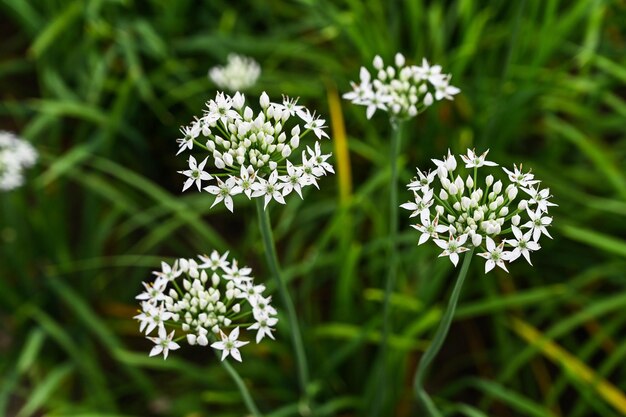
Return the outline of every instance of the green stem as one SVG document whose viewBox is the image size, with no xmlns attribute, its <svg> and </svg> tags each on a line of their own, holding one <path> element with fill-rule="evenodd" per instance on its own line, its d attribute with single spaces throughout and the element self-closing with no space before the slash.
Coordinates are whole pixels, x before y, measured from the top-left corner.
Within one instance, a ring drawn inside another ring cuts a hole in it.
<svg viewBox="0 0 626 417">
<path fill-rule="evenodd" d="M 274 277 L 278 289 L 288 318 L 292 341 L 297 363 L 300 387 L 306 407 L 309 406 L 308 386 L 309 382 L 308 366 L 302 338 L 294 305 L 285 282 L 281 274 L 277 256 L 268 213 L 263 207 L 263 199 L 257 197 L 256 201 L 257 211 L 260 229 L 263 240 L 267 262 L 271 273 Z"/>
<path fill-rule="evenodd" d="M 441 320 L 431 343 L 424 353 L 420 360 L 414 379 L 414 391 L 419 403 L 428 413 L 429 417 L 442 417 L 442 415 L 436 407 L 434 403 L 423 387 L 423 385 L 427 370 L 437 354 L 440 350 L 447 335 L 455 313 L 456 308 L 463 284 L 466 277 L 473 254 L 474 248 L 465 254 L 462 266 L 453 289 L 448 305 Z"/>
<path fill-rule="evenodd" d="M 379 361 L 380 373 L 378 388 L 376 391 L 374 407 L 373 405 L 371 415 L 380 415 L 380 411 L 386 401 L 388 385 L 387 378 L 388 374 L 387 369 L 389 337 L 392 331 L 390 316 L 391 314 L 391 306 L 390 299 L 395 287 L 398 266 L 397 255 L 398 211 L 399 211 L 397 182 L 398 184 L 398 165 L 397 161 L 401 142 L 404 124 L 398 121 L 396 125 L 392 124 L 392 131 L 390 149 L 390 157 L 389 161 L 391 169 L 389 200 L 389 222 L 388 220 L 389 228 L 387 252 L 388 260 L 388 271 L 383 302 L 383 313 L 382 334 Z"/>
<path fill-rule="evenodd" d="M 221 361 L 222 365 L 230 375 L 233 380 L 238 387 L 241 394 L 248 410 L 252 416 L 257 417 L 262 417 L 262 415 L 259 411 L 249 391 L 244 382 L 238 373 L 227 360 Z"/>
</svg>

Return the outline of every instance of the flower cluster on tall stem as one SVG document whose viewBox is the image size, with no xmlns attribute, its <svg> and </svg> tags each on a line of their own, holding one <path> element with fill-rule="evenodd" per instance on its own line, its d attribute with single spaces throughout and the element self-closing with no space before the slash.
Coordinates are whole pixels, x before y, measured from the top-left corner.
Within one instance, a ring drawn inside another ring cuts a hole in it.
<svg viewBox="0 0 626 417">
<path fill-rule="evenodd" d="M 473 248 L 478 248 L 478 256 L 485 258 L 485 273 L 497 266 L 508 272 L 506 265 L 522 257 L 531 264 L 530 254 L 540 249 L 539 241 L 542 236 L 551 237 L 548 229 L 553 220 L 548 215 L 549 207 L 557 205 L 549 201 L 552 197 L 548 188 L 542 188 L 531 172 L 524 172 L 521 165 L 512 169 L 502 168 L 507 177 L 500 180 L 490 174 L 483 178 L 479 174 L 480 168 L 497 166 L 497 164 L 486 159 L 488 151 L 478 155 L 474 150 L 468 149 L 466 155 L 460 155 L 465 167 L 459 166 L 455 157 L 450 152 L 440 160 L 432 159 L 436 169 L 424 172 L 418 169 L 416 178 L 406 186 L 414 193 L 413 200 L 400 206 L 412 212 L 410 216 L 419 218 L 419 222 L 413 226 L 420 234 L 419 245 L 431 239 L 443 251 L 440 256 L 447 256 L 456 267 L 460 254 Z"/>
<path fill-rule="evenodd" d="M 255 60 L 249 57 L 233 53 L 227 56 L 227 64 L 224 66 L 218 66 L 212 67 L 209 71 L 208 76 L 218 88 L 228 90 L 234 92 L 247 90 L 255 85 L 261 73 L 261 67 Z"/>
<path fill-rule="evenodd" d="M 210 256 L 199 255 L 197 259 L 179 259 L 171 265 L 162 261 L 161 270 L 152 272 L 155 276 L 153 281 L 142 283 L 145 290 L 136 297 L 141 303 L 140 313 L 134 317 L 139 323 L 140 331 L 155 344 L 151 351 L 150 356 L 162 354 L 166 359 L 169 351 L 181 348 L 178 342 L 184 339 L 190 345 L 210 346 L 214 349 L 220 351 L 222 360 L 229 356 L 238 361 L 242 361 L 239 348 L 250 342 L 239 340 L 241 328 L 255 332 L 256 344 L 266 337 L 274 338 L 273 333 L 274 327 L 278 321 L 276 311 L 272 306 L 270 297 L 264 295 L 265 285 L 255 284 L 249 267 L 240 267 L 236 259 L 228 260 L 228 252 L 223 255 L 214 250 Z M 156 332 L 157 336 L 150 336 Z"/>
<path fill-rule="evenodd" d="M 332 154 L 322 154 L 319 140 L 327 136 L 325 121 L 297 103 L 297 99 L 284 98 L 282 103 L 272 103 L 265 92 L 259 98 L 261 110 L 257 113 L 245 104 L 245 96 L 238 92 L 231 96 L 219 92 L 214 99 L 208 101 L 204 115 L 181 129 L 183 137 L 177 140 L 179 144 L 179 153 L 200 148 L 200 162 L 191 154 L 188 159 L 189 169 L 178 172 L 187 177 L 183 186 L 183 191 L 195 185 L 199 191 L 203 190 L 215 196 L 213 206 L 222 202 L 232 213 L 234 206 L 233 196 L 244 193 L 247 198 L 263 198 L 265 207 L 272 200 L 285 205 L 284 197 L 295 191 L 302 199 L 302 189 L 312 185 L 319 188 L 317 180 L 328 173 L 335 173 L 328 160 Z M 301 141 L 311 133 L 315 136 L 316 142 L 298 154 Z M 293 155 L 298 155 L 293 161 L 288 158 Z"/>
<path fill-rule="evenodd" d="M 4 131 L 0 131 L 0 190 L 8 191 L 20 187 L 24 181 L 24 170 L 34 165 L 38 157 L 37 152 L 30 143 L 12 133 Z"/>
<path fill-rule="evenodd" d="M 438 65 L 432 65 L 424 58 L 421 65 L 408 65 L 405 58 L 401 53 L 396 53 L 393 65 L 385 66 L 383 59 L 377 55 L 373 61 L 373 67 L 374 77 L 366 67 L 361 67 L 359 83 L 351 82 L 352 90 L 342 96 L 358 105 L 366 106 L 366 114 L 369 120 L 377 110 L 388 111 L 392 120 L 399 121 L 412 118 L 429 106 L 436 100 L 451 99 L 460 92 L 459 88 L 450 85 L 451 74 L 442 74 L 442 67 Z"/>
</svg>

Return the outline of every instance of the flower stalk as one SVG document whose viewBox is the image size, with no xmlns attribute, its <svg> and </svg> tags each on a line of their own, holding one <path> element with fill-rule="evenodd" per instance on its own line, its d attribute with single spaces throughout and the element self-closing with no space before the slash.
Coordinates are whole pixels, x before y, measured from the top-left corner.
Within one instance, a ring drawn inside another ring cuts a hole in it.
<svg viewBox="0 0 626 417">
<path fill-rule="evenodd" d="M 223 366 L 229 374 L 237 386 L 242 396 L 244 402 L 248 410 L 252 416 L 257 417 L 262 417 L 262 415 L 258 409 L 249 391 L 240 375 L 238 373 L 227 360 L 221 362 Z"/>
<path fill-rule="evenodd" d="M 270 271 L 274 278 L 288 318 L 292 341 L 297 363 L 299 382 L 304 401 L 308 403 L 308 394 L 309 374 L 307 360 L 303 342 L 294 305 L 285 282 L 282 276 L 277 256 L 268 212 L 264 210 L 263 202 L 257 198 L 256 203 L 259 224 L 264 246 L 266 258 Z"/>
<path fill-rule="evenodd" d="M 395 287 L 398 266 L 397 257 L 398 208 L 398 192 L 397 188 L 398 178 L 398 157 L 401 144 L 404 125 L 404 122 L 396 122 L 392 124 L 392 131 L 390 149 L 390 160 L 389 160 L 391 172 L 390 176 L 389 209 L 389 229 L 387 246 L 388 266 L 388 271 L 383 302 L 383 313 L 382 334 L 379 361 L 380 371 L 379 383 L 376 401 L 372 410 L 372 415 L 378 415 L 381 407 L 386 400 L 387 392 L 387 356 L 388 351 L 389 337 L 392 331 L 390 318 L 391 310 L 390 299 Z"/>
<path fill-rule="evenodd" d="M 450 328 L 464 281 L 467 275 L 473 254 L 474 249 L 470 249 L 465 255 L 462 266 L 453 289 L 448 305 L 441 320 L 431 343 L 422 356 L 418 365 L 414 378 L 414 391 L 418 401 L 423 409 L 427 411 L 430 417 L 442 417 L 441 413 L 425 390 L 423 385 L 427 371 L 436 356 L 441 349 Z"/>
</svg>

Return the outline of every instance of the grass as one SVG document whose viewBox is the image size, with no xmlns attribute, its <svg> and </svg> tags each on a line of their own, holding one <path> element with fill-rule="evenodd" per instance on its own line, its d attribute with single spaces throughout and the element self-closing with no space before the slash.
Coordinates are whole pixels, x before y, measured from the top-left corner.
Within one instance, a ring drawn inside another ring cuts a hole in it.
<svg viewBox="0 0 626 417">
<path fill-rule="evenodd" d="M 399 183 L 405 183 L 432 158 L 468 147 L 491 148 L 489 156 L 505 165 L 522 162 L 550 187 L 555 200 L 553 241 L 542 240 L 543 249 L 533 257 L 534 267 L 515 262 L 510 276 L 498 273 L 483 277 L 481 263 L 472 264 L 447 344 L 435 360 L 426 388 L 446 415 L 487 416 L 624 416 L 626 317 L 623 313 L 626 263 L 626 109 L 625 4 L 619 1 L 577 0 L 462 2 L 317 0 L 246 2 L 147 1 L 141 5 L 126 1 L 1 0 L 3 41 L 0 51 L 0 117 L 2 129 L 18 131 L 38 148 L 42 158 L 24 188 L 0 196 L 0 415 L 88 417 L 139 416 L 241 416 L 246 412 L 237 388 L 224 368 L 203 348 L 185 348 L 166 360 L 147 358 L 147 343 L 136 330 L 134 296 L 159 260 L 225 249 L 251 265 L 259 279 L 269 276 L 253 205 L 240 198 L 235 216 L 210 205 L 205 194 L 180 193 L 180 158 L 174 158 L 178 131 L 215 91 L 205 74 L 234 50 L 259 60 L 264 70 L 254 96 L 264 90 L 274 99 L 285 93 L 320 111 L 331 124 L 333 141 L 324 143 L 325 150 L 333 151 L 337 176 L 324 178 L 320 188 L 271 211 L 278 256 L 296 307 L 311 370 L 311 391 L 319 416 L 362 416 L 369 411 L 376 387 L 370 368 L 379 351 L 387 260 L 390 125 L 382 114 L 367 122 L 363 110 L 337 99 L 376 53 L 388 59 L 398 50 L 415 62 L 424 56 L 443 65 L 463 92 L 455 102 L 442 103 L 406 125 L 398 166 Z M 393 323 L 387 358 L 387 396 L 380 415 L 415 416 L 410 380 L 442 314 L 456 272 L 428 245 L 418 247 L 407 217 L 400 213 L 398 275 L 390 300 Z M 296 361 L 283 319 L 275 341 L 248 350 L 244 365 L 233 364 L 265 416 L 297 416 L 300 408 Z M 400 201 L 410 198 L 400 187 Z"/>
</svg>

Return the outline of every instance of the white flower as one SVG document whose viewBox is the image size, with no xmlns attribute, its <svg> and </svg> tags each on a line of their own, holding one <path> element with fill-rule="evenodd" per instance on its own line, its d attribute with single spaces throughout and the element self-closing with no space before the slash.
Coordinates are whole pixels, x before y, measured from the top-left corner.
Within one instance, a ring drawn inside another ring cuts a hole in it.
<svg viewBox="0 0 626 417">
<path fill-rule="evenodd" d="M 485 266 L 485 273 L 487 273 L 493 269 L 496 265 L 508 272 L 508 271 L 504 262 L 510 260 L 511 256 L 510 252 L 503 252 L 504 242 L 503 240 L 497 247 L 494 241 L 491 237 L 487 236 L 486 239 L 487 252 L 477 254 L 487 260 Z"/>
<path fill-rule="evenodd" d="M 183 271 L 178 268 L 178 261 L 175 261 L 172 267 L 167 262 L 161 262 L 162 270 L 153 272 L 153 274 L 162 279 L 167 281 L 171 281 L 181 275 Z"/>
<path fill-rule="evenodd" d="M 522 167 L 521 163 L 519 169 L 515 164 L 513 172 L 503 167 L 503 171 L 509 176 L 509 180 L 521 187 L 527 187 L 539 183 L 539 181 L 534 179 L 534 175 L 529 172 L 525 173 L 521 172 Z"/>
<path fill-rule="evenodd" d="M 252 58 L 232 53 L 227 56 L 227 65 L 223 67 L 219 66 L 214 67 L 209 70 L 209 78 L 220 88 L 227 89 L 231 91 L 242 91 L 254 86 L 261 73 L 261 69 L 258 63 Z"/>
<path fill-rule="evenodd" d="M 200 127 L 199 123 L 195 122 L 188 126 L 184 126 L 179 129 L 183 135 L 183 137 L 176 140 L 179 144 L 179 150 L 177 153 L 177 155 L 181 153 L 186 150 L 190 150 L 193 148 L 194 140 L 199 136 L 200 132 Z"/>
<path fill-rule="evenodd" d="M 507 239 L 506 241 L 510 246 L 514 248 L 511 252 L 509 261 L 511 262 L 517 259 L 522 254 L 529 264 L 532 265 L 530 258 L 530 251 L 536 251 L 540 249 L 539 244 L 535 241 L 532 240 L 532 230 L 530 230 L 526 233 L 524 235 L 518 227 L 513 226 L 512 229 L 515 239 Z"/>
<path fill-rule="evenodd" d="M 198 257 L 203 263 L 197 266 L 200 268 L 209 268 L 213 271 L 216 271 L 218 268 L 223 270 L 225 273 L 228 269 L 229 263 L 227 260 L 229 253 L 228 251 L 221 255 L 215 250 L 211 253 L 210 257 L 205 255 L 198 255 Z"/>
<path fill-rule="evenodd" d="M 12 133 L 4 131 L 0 131 L 0 190 L 8 191 L 20 187 L 24 181 L 24 170 L 34 165 L 38 157 L 37 152 L 30 143 Z"/>
<path fill-rule="evenodd" d="M 437 174 L 437 171 L 428 172 L 424 174 L 421 170 L 417 169 L 418 176 L 411 182 L 407 186 L 408 189 L 412 191 L 418 191 L 426 192 Z"/>
<path fill-rule="evenodd" d="M 279 177 L 282 182 L 283 180 L 282 193 L 284 197 L 294 191 L 303 199 L 302 191 L 302 187 L 308 185 L 304 175 L 304 170 L 299 167 L 294 167 L 290 161 L 287 161 L 287 175 Z"/>
<path fill-rule="evenodd" d="M 270 316 L 263 316 L 258 318 L 256 322 L 247 328 L 249 330 L 258 330 L 256 336 L 256 343 L 260 343 L 261 340 L 266 336 L 271 337 L 269 338 L 274 339 L 272 326 L 275 326 L 278 321 L 277 318 Z"/>
<path fill-rule="evenodd" d="M 435 87 L 435 99 L 439 101 L 445 98 L 445 99 L 449 100 L 453 100 L 453 96 L 459 93 L 460 89 L 456 87 L 449 85 L 450 75 L 445 77 L 441 78 L 433 83 Z"/>
<path fill-rule="evenodd" d="M 552 239 L 546 227 L 552 223 L 552 217 L 543 216 L 544 212 L 539 208 L 535 211 L 528 209 L 526 211 L 530 219 L 527 223 L 524 224 L 520 227 L 529 228 L 533 233 L 533 239 L 536 243 L 542 234 L 547 236 Z"/>
<path fill-rule="evenodd" d="M 540 190 L 531 186 L 532 187 L 526 188 L 522 188 L 530 197 L 528 201 L 529 205 L 537 204 L 537 209 L 542 212 L 547 212 L 549 206 L 558 206 L 548 200 L 552 197 L 549 190 L 549 189 Z"/>
<path fill-rule="evenodd" d="M 373 61 L 376 78 L 372 80 L 372 74 L 364 67 L 360 68 L 360 83 L 351 82 L 352 91 L 343 94 L 343 98 L 351 101 L 355 104 L 365 106 L 367 119 L 371 118 L 377 109 L 390 112 L 390 118 L 394 120 L 405 120 L 415 116 L 433 103 L 433 95 L 439 100 L 443 98 L 452 99 L 452 96 L 460 92 L 458 88 L 449 85 L 450 76 L 441 74 L 441 66 L 437 65 L 431 67 L 424 58 L 422 66 L 412 65 L 407 65 L 405 57 L 398 52 L 394 58 L 394 66 L 385 66 L 381 57 L 377 55 Z"/>
<path fill-rule="evenodd" d="M 461 155 L 461 159 L 466 163 L 465 167 L 470 168 L 486 166 L 496 166 L 499 164 L 486 160 L 486 156 L 490 150 L 487 150 L 482 154 L 479 157 L 472 148 L 472 150 L 468 149 L 467 151 L 467 155 Z"/>
<path fill-rule="evenodd" d="M 419 245 L 433 238 L 434 243 L 445 251 L 440 256 L 449 256 L 455 267 L 458 262 L 458 253 L 480 247 L 484 250 L 478 255 L 486 259 L 485 271 L 489 273 L 496 265 L 506 270 L 506 262 L 512 262 L 523 256 L 530 264 L 530 252 L 540 249 L 539 240 L 542 235 L 550 236 L 547 228 L 553 220 L 546 214 L 551 206 L 549 189 L 540 190 L 532 174 L 523 172 L 515 166 L 513 172 L 503 168 L 508 178 L 499 180 L 492 175 L 482 176 L 478 174 L 481 169 L 497 166 L 496 162 L 486 161 L 487 152 L 478 155 L 473 149 L 460 156 L 464 163 L 458 166 L 455 157 L 450 151 L 441 159 L 431 159 L 437 168 L 432 174 L 417 170 L 418 175 L 407 186 L 414 194 L 414 201 L 400 206 L 412 211 L 410 217 L 420 216 L 420 223 L 412 226 L 420 232 Z M 437 235 L 445 232 L 449 233 L 449 240 L 440 239 Z M 519 193 L 520 187 L 526 193 Z M 520 229 L 530 229 L 523 233 Z"/>
<path fill-rule="evenodd" d="M 467 239 L 466 233 L 455 238 L 451 233 L 448 240 L 438 239 L 432 239 L 440 248 L 445 250 L 438 256 L 448 256 L 455 267 L 457 266 L 459 259 L 459 255 L 457 254 L 470 250 L 463 246 Z"/>
<path fill-rule="evenodd" d="M 326 172 L 334 173 L 334 168 L 326 161 L 330 158 L 331 154 L 327 154 L 323 155 L 321 152 L 321 147 L 319 142 L 315 142 L 314 150 L 307 146 L 307 150 L 314 165 L 321 168 L 324 171 L 320 171 L 320 175 L 325 175 Z"/>
<path fill-rule="evenodd" d="M 304 127 L 313 131 L 319 140 L 323 137 L 329 138 L 325 131 L 324 132 L 325 126 L 325 120 L 320 118 L 321 117 L 316 117 L 315 113 L 312 113 L 307 110 L 304 112 L 299 113 L 300 118 L 305 122 Z"/>
<path fill-rule="evenodd" d="M 153 282 L 148 284 L 144 282 L 142 283 L 146 291 L 136 296 L 136 299 L 141 300 L 146 300 L 154 303 L 165 299 L 164 291 L 167 285 L 167 280 L 163 279 L 158 279 Z"/>
<path fill-rule="evenodd" d="M 429 208 L 433 205 L 433 190 L 428 189 L 421 196 L 414 192 L 414 202 L 408 202 L 401 205 L 400 207 L 409 210 L 413 211 L 409 217 L 415 217 L 424 213 L 430 214 Z"/>
<path fill-rule="evenodd" d="M 158 329 L 158 337 L 149 337 L 156 345 L 150 353 L 151 356 L 163 353 L 166 358 L 169 351 L 179 347 L 173 339 L 174 331 L 184 333 L 177 339 L 185 339 L 190 345 L 209 346 L 219 350 L 227 350 L 222 354 L 231 355 L 241 361 L 238 348 L 246 344 L 237 340 L 242 329 L 256 330 L 257 342 L 265 336 L 273 338 L 272 328 L 277 322 L 277 311 L 271 306 L 271 297 L 264 297 L 265 285 L 255 285 L 251 268 L 238 266 L 237 259 L 228 260 L 228 253 L 222 254 L 213 250 L 210 256 L 204 255 L 199 256 L 199 263 L 194 259 L 179 259 L 170 272 L 164 262 L 161 266 L 161 271 L 155 272 L 159 277 L 155 285 L 144 283 L 145 292 L 139 295 L 141 310 L 134 318 L 139 322 L 139 330 L 148 336 L 154 329 Z M 230 328 L 230 336 L 226 337 L 223 332 Z M 258 325 L 250 327 L 253 320 Z M 172 329 L 170 335 L 165 334 Z"/>
<path fill-rule="evenodd" d="M 207 172 L 203 170 L 207 161 L 206 157 L 198 166 L 196 159 L 192 156 L 190 156 L 188 161 L 189 165 L 189 169 L 184 171 L 180 171 L 178 172 L 188 177 L 183 186 L 183 191 L 187 190 L 190 187 L 195 183 L 199 191 L 201 190 L 201 182 L 211 180 L 212 176 Z"/>
<path fill-rule="evenodd" d="M 206 137 L 206 146 L 194 140 L 192 145 L 182 144 L 181 150 L 192 149 L 196 152 L 205 152 L 203 163 L 199 165 L 190 157 L 190 169 L 182 172 L 188 177 L 184 185 L 184 191 L 195 183 L 199 186 L 204 181 L 213 181 L 203 190 L 216 196 L 212 207 L 222 201 L 231 212 L 235 209 L 233 196 L 244 193 L 249 199 L 263 197 L 267 204 L 271 198 L 284 204 L 281 194 L 287 195 L 294 190 L 302 197 L 301 189 L 310 185 L 318 186 L 317 179 L 327 173 L 335 173 L 329 161 L 331 154 L 322 155 L 318 140 L 327 136 L 325 121 L 303 106 L 297 105 L 297 100 L 284 96 L 282 104 L 272 102 L 266 93 L 262 93 L 259 99 L 261 111 L 255 114 L 251 107 L 245 105 L 245 97 L 238 92 L 232 96 L 219 92 L 214 99 L 207 102 L 204 115 L 185 131 L 191 136 L 201 133 Z M 289 159 L 298 149 L 303 139 L 310 134 L 315 137 L 315 146 L 306 146 L 310 157 L 304 157 L 307 151 L 302 151 L 303 158 L 301 164 Z M 270 178 L 274 172 L 282 174 L 288 173 L 290 178 L 281 177 L 278 183 Z M 282 188 L 284 182 L 292 183 L 286 189 Z M 268 184 L 273 193 L 266 193 Z M 208 168 L 204 173 L 205 163 Z"/>
<path fill-rule="evenodd" d="M 412 225 L 414 228 L 422 233 L 419 239 L 418 245 L 425 243 L 431 237 L 438 239 L 438 233 L 444 233 L 448 231 L 448 227 L 443 225 L 438 225 L 439 219 L 437 214 L 431 222 L 430 218 L 430 212 L 422 212 L 421 220 L 421 224 Z"/>
<path fill-rule="evenodd" d="M 227 336 L 222 332 L 220 333 L 221 337 L 221 341 L 212 343 L 211 347 L 218 350 L 222 350 L 222 355 L 221 360 L 223 361 L 226 357 L 231 356 L 236 360 L 240 362 L 242 361 L 242 359 L 238 348 L 245 345 L 250 343 L 237 340 L 239 336 L 239 328 L 237 327 L 231 331 L 231 333 Z"/>
<path fill-rule="evenodd" d="M 159 330 L 159 337 L 148 337 L 149 340 L 153 341 L 156 345 L 152 349 L 149 356 L 153 356 L 158 355 L 162 353 L 165 359 L 166 359 L 170 350 L 176 350 L 180 348 L 180 347 L 177 343 L 172 341 L 174 335 L 174 331 L 170 332 L 168 336 L 166 333 L 165 328 L 161 327 Z"/>
<path fill-rule="evenodd" d="M 273 171 L 270 175 L 269 180 L 261 179 L 256 183 L 255 183 L 253 187 L 252 197 L 257 197 L 264 196 L 264 207 L 266 208 L 269 202 L 273 199 L 281 204 L 285 204 L 285 201 L 281 192 L 280 191 L 283 186 L 283 183 L 278 183 L 278 171 Z"/>
<path fill-rule="evenodd" d="M 223 201 L 225 206 L 229 211 L 233 212 L 233 201 L 232 196 L 238 194 L 242 192 L 242 188 L 238 185 L 235 178 L 231 177 L 224 181 L 217 178 L 218 183 L 217 186 L 213 186 L 213 185 L 205 187 L 204 189 L 211 194 L 216 195 L 216 198 L 210 208 Z"/>
</svg>

